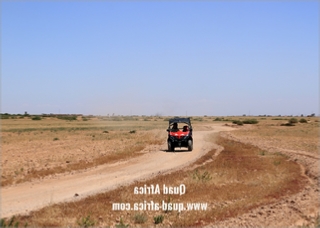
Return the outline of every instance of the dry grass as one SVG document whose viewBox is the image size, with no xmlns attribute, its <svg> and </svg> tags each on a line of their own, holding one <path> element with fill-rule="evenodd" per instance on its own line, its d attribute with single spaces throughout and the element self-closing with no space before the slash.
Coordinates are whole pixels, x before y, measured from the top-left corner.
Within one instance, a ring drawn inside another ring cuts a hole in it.
<svg viewBox="0 0 320 228">
<path fill-rule="evenodd" d="M 315 154 L 319 154 L 320 150 L 319 145 L 319 122 L 317 122 L 317 118 L 307 118 L 309 121 L 309 123 L 298 123 L 293 126 L 280 126 L 288 120 L 285 119 L 273 120 L 270 118 L 265 120 L 260 121 L 258 125 L 245 128 L 240 127 L 239 131 L 234 131 L 232 134 L 236 135 L 239 138 L 244 140 L 248 142 L 252 142 L 263 141 L 264 144 L 279 148 L 283 148 L 291 150 L 302 151 L 310 152 Z"/>
<path fill-rule="evenodd" d="M 165 142 L 166 133 L 164 130 L 167 122 L 163 121 L 106 121 L 98 119 L 87 121 L 68 121 L 53 119 L 49 119 L 38 121 L 33 121 L 29 119 L 18 119 L 10 120 L 2 120 L 1 145 L 2 186 L 13 184 L 60 173 L 74 171 L 88 168 L 107 163 L 114 162 L 121 159 L 128 159 L 135 156 L 141 155 L 140 151 L 149 145 L 159 145 Z M 136 133 L 129 133 L 131 131 Z"/>
<path fill-rule="evenodd" d="M 141 226 L 135 223 L 138 213 L 148 219 L 143 224 L 143 226 L 153 226 L 153 216 L 164 215 L 163 226 L 194 226 L 207 224 L 211 222 L 224 220 L 229 217 L 237 216 L 263 204 L 273 202 L 285 195 L 297 193 L 304 186 L 304 179 L 301 175 L 299 165 L 292 161 L 288 161 L 286 157 L 280 154 L 270 154 L 266 151 L 261 155 L 261 150 L 256 147 L 236 142 L 223 138 L 218 138 L 218 143 L 225 148 L 215 160 L 196 169 L 182 170 L 154 178 L 145 182 L 137 182 L 129 186 L 119 188 L 113 191 L 92 196 L 77 202 L 56 204 L 31 213 L 30 216 L 25 217 L 21 216 L 17 218 L 21 224 L 27 223 L 32 226 L 77 226 L 89 216 L 91 222 L 96 226 L 114 226 L 121 223 Z M 208 211 L 184 211 L 180 213 L 176 211 L 112 211 L 112 203 L 129 203 L 149 201 L 162 202 L 162 200 L 178 203 L 204 202 L 208 204 Z M 137 195 L 133 193 L 136 186 L 144 186 L 144 183 L 148 186 L 157 184 L 171 186 L 178 186 L 185 183 L 187 193 L 183 195 L 163 195 L 161 186 L 161 194 L 153 195 Z M 201 162 L 210 158 L 216 153 L 213 149 Z"/>
</svg>

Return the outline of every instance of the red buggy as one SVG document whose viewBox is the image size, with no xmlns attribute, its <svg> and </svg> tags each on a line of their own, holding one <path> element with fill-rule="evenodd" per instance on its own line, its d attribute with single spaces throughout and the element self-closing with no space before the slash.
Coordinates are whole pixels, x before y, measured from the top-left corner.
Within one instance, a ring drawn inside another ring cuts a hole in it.
<svg viewBox="0 0 320 228">
<path fill-rule="evenodd" d="M 168 147 L 168 151 L 174 151 L 176 147 L 187 147 L 189 152 L 193 150 L 193 145 L 192 128 L 190 118 L 183 118 L 175 117 L 177 118 L 169 119 L 169 126 L 167 130 L 168 134 L 168 140 L 167 138 Z"/>
</svg>

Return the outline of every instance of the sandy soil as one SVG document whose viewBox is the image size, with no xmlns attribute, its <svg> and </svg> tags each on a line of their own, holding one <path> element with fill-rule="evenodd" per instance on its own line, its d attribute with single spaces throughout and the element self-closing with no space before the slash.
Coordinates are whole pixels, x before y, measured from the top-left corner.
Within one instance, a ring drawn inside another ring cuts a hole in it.
<svg viewBox="0 0 320 228">
<path fill-rule="evenodd" d="M 218 124 L 211 126 L 203 126 L 198 128 L 194 135 L 194 150 L 191 152 L 184 150 L 173 152 L 166 152 L 166 144 L 146 149 L 144 155 L 134 159 L 113 164 L 101 166 L 87 170 L 73 173 L 50 176 L 40 180 L 18 184 L 2 188 L 1 193 L 2 197 L 1 202 L 1 217 L 9 217 L 16 214 L 26 214 L 31 211 L 55 203 L 80 199 L 93 194 L 113 189 L 119 186 L 129 184 L 136 180 L 139 180 L 184 167 L 191 163 L 211 149 L 215 145 L 205 139 L 208 135 L 222 131 L 229 131 L 234 129 L 232 128 Z"/>
</svg>

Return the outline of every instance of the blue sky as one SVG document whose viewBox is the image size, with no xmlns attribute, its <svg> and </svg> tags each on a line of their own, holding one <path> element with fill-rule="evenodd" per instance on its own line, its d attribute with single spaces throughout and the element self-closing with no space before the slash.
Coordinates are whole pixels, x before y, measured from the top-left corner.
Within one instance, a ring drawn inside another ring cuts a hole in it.
<svg viewBox="0 0 320 228">
<path fill-rule="evenodd" d="M 216 115 L 294 115 L 319 113 L 319 1 L 205 1 L 201 2 L 191 1 L 170 2 L 166 1 L 92 1 L 1 1 L 1 112 L 38 114 L 45 113 L 76 113 L 100 115 L 114 114 L 119 115 Z"/>
</svg>

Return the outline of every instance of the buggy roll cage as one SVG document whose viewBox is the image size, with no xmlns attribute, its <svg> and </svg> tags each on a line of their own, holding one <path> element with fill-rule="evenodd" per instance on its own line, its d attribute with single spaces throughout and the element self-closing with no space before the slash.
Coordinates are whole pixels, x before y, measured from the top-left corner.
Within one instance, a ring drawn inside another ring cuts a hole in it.
<svg viewBox="0 0 320 228">
<path fill-rule="evenodd" d="M 169 120 L 169 125 L 168 130 L 171 128 L 169 127 L 175 123 L 184 123 L 188 125 L 190 131 L 192 131 L 192 128 L 190 118 L 176 118 L 178 117 L 170 119 Z"/>
</svg>

